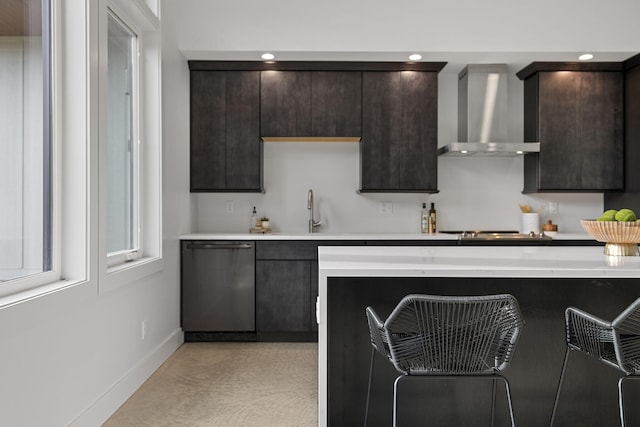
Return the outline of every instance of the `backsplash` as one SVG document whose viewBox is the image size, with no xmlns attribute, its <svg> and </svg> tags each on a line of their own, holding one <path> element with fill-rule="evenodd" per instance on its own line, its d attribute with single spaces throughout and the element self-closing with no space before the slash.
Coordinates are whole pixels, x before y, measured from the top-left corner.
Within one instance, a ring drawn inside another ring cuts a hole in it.
<svg viewBox="0 0 640 427">
<path fill-rule="evenodd" d="M 269 216 L 273 232 L 305 233 L 308 227 L 307 191 L 314 189 L 315 217 L 324 223 L 317 231 L 338 233 L 355 232 L 420 232 L 420 210 L 422 202 L 434 202 L 438 211 L 438 230 L 486 229 L 519 230 L 521 217 L 519 204 L 529 204 L 535 211 L 542 208 L 541 221 L 552 219 L 561 232 L 582 232 L 579 219 L 599 216 L 602 210 L 603 194 L 546 194 L 522 195 L 523 158 L 440 158 L 438 162 L 438 180 L 440 192 L 436 194 L 358 194 L 359 172 L 359 148 L 357 143 L 318 142 L 314 143 L 274 142 L 264 144 L 264 194 L 220 193 L 200 193 L 191 195 L 196 199 L 196 232 L 248 232 L 252 207 L 256 206 L 259 216 Z M 558 214 L 549 214 L 547 210 L 549 202 L 557 203 Z M 383 214 L 379 206 L 384 202 L 391 202 L 391 211 Z"/>
</svg>

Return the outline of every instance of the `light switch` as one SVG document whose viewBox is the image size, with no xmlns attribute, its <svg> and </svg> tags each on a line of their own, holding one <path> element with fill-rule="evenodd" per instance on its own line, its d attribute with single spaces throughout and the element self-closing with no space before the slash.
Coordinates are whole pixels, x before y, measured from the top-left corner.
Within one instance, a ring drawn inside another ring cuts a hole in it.
<svg viewBox="0 0 640 427">
<path fill-rule="evenodd" d="M 234 202 L 232 201 L 226 201 L 226 213 L 229 214 L 233 214 L 234 210 Z"/>
</svg>

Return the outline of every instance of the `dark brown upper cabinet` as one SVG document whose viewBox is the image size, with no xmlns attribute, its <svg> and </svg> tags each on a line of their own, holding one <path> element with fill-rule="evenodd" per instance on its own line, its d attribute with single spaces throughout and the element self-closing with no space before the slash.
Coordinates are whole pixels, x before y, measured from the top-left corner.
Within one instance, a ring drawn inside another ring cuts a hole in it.
<svg viewBox="0 0 640 427">
<path fill-rule="evenodd" d="M 262 143 L 260 137 L 260 73 L 256 71 L 227 71 L 191 70 L 190 75 L 191 84 L 190 89 L 190 187 L 192 192 L 262 192 Z"/>
<path fill-rule="evenodd" d="M 261 72 L 261 136 L 266 137 L 312 137 L 316 138 L 359 137 L 361 133 L 361 73 L 352 71 L 283 71 L 270 70 Z"/>
<path fill-rule="evenodd" d="M 640 54 L 639 54 L 625 61 L 625 156 L 625 191 L 638 193 L 640 190 L 640 175 L 637 171 L 640 160 Z"/>
<path fill-rule="evenodd" d="M 261 135 L 268 137 L 284 137 L 309 136 L 311 131 L 311 77 L 310 72 L 278 71 L 261 71 L 261 117 L 260 121 Z"/>
<path fill-rule="evenodd" d="M 362 133 L 361 120 L 362 96 L 362 78 L 360 72 L 350 71 L 339 72 L 335 71 L 316 71 L 311 73 L 311 137 L 360 137 Z"/>
<path fill-rule="evenodd" d="M 361 143 L 361 192 L 417 192 L 432 193 L 437 192 L 437 72 L 407 71 L 375 72 L 363 72 L 363 131 Z"/>
<path fill-rule="evenodd" d="M 188 61 L 191 72 L 191 191 L 262 191 L 262 138 L 367 138 L 361 142 L 361 192 L 437 192 L 437 74 L 447 63 L 441 62 L 397 63 L 393 62 L 307 62 L 289 61 L 272 63 L 224 61 Z"/>
<path fill-rule="evenodd" d="M 624 188 L 624 77 L 621 63 L 533 63 L 516 74 L 524 83 L 524 141 L 540 141 L 540 153 L 524 155 L 524 192 L 597 192 L 611 190 L 620 190 Z"/>
<path fill-rule="evenodd" d="M 624 87 L 625 133 L 625 186 L 624 191 L 606 192 L 604 196 L 604 209 L 614 209 L 628 208 L 640 213 L 640 175 L 637 171 L 640 160 L 640 53 L 623 62 L 625 79 Z"/>
</svg>

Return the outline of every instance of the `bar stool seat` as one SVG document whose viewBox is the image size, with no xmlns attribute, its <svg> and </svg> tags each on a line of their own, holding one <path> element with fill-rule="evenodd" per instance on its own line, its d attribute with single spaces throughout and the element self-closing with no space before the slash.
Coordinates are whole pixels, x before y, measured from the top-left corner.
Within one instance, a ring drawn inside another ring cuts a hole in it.
<svg viewBox="0 0 640 427">
<path fill-rule="evenodd" d="M 495 379 L 504 381 L 512 427 L 515 423 L 508 379 L 501 374 L 509 365 L 524 324 L 517 301 L 513 296 L 506 294 L 484 296 L 455 296 L 407 295 L 398 304 L 386 320 L 382 322 L 371 306 L 366 309 L 372 348 L 365 416 L 365 427 L 368 420 L 369 405 L 376 353 L 385 357 L 400 374 L 394 382 L 393 413 L 393 426 L 397 426 L 397 393 L 400 380 L 406 378 L 445 378 L 484 378 L 494 380 L 493 392 L 495 396 Z M 492 399 L 491 421 L 493 425 L 494 411 Z"/>
<path fill-rule="evenodd" d="M 550 425 L 553 425 L 563 382 L 569 354 L 573 351 L 577 350 L 621 371 L 625 374 L 618 381 L 619 414 L 621 425 L 625 427 L 625 420 L 623 394 L 623 382 L 628 379 L 640 379 L 640 298 L 638 298 L 612 321 L 607 321 L 574 307 L 567 308 L 565 312 L 566 340 L 566 350 L 551 417 Z"/>
</svg>

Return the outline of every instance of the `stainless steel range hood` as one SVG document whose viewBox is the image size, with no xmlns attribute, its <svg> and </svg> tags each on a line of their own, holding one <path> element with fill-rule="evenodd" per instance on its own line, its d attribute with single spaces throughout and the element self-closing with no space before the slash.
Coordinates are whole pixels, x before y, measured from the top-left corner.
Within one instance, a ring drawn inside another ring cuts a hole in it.
<svg viewBox="0 0 640 427">
<path fill-rule="evenodd" d="M 507 66 L 503 64 L 474 64 L 466 66 L 459 74 L 458 85 L 458 142 L 454 142 L 439 148 L 438 154 L 442 156 L 458 156 L 462 157 L 477 156 L 517 156 L 528 153 L 539 152 L 540 146 L 539 142 L 507 142 L 507 97 L 508 81 Z"/>
</svg>

